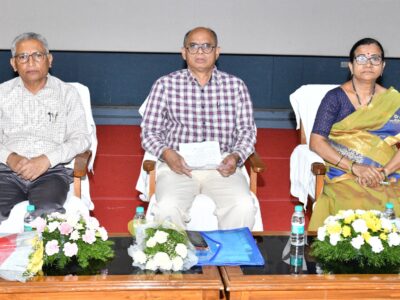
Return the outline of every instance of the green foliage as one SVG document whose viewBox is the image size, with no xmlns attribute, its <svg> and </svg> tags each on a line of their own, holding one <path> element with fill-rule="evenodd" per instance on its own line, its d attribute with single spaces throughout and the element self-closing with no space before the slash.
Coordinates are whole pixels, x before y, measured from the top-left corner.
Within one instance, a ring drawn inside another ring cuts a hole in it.
<svg viewBox="0 0 400 300">
<path fill-rule="evenodd" d="M 147 228 L 145 232 L 146 234 L 145 242 L 154 237 L 155 233 L 158 231 L 162 231 L 168 234 L 167 242 L 161 244 L 157 243 L 154 247 L 146 247 L 143 251 L 147 256 L 152 257 L 158 252 L 164 252 L 168 254 L 172 259 L 178 255 L 175 250 L 176 245 L 179 243 L 186 245 L 188 241 L 186 234 L 184 232 L 180 232 L 174 229 L 167 228 L 161 227 L 163 226 L 159 226 L 154 228 Z"/>
</svg>

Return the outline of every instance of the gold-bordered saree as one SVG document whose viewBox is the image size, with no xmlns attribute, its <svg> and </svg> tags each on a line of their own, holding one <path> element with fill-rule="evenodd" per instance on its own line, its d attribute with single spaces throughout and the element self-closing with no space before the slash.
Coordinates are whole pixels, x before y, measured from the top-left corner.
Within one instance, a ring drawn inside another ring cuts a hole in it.
<svg viewBox="0 0 400 300">
<path fill-rule="evenodd" d="M 330 144 L 340 153 L 355 162 L 380 167 L 384 166 L 394 156 L 397 151 L 396 143 L 400 142 L 400 93 L 391 87 L 383 93 L 376 95 L 368 106 L 359 109 L 333 125 L 329 137 Z M 364 187 L 357 183 L 356 177 L 347 170 L 342 169 L 326 162 L 328 168 L 325 178 L 324 188 L 314 207 L 308 230 L 314 231 L 318 229 L 329 215 L 334 215 L 340 210 L 347 209 L 384 210 L 386 202 L 393 202 L 397 217 L 400 213 L 400 181 L 386 185 L 380 185 L 375 188 Z M 396 172 L 389 177 L 400 179 L 400 173 Z"/>
</svg>

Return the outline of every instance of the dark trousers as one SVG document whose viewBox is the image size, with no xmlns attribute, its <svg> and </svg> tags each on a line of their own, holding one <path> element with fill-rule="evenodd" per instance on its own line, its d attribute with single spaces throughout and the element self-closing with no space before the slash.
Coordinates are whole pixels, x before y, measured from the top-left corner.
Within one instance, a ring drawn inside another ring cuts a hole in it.
<svg viewBox="0 0 400 300">
<path fill-rule="evenodd" d="M 65 168 L 62 164 L 50 169 L 34 181 L 25 180 L 16 175 L 8 166 L 0 163 L 0 222 L 8 218 L 11 210 L 15 205 L 22 201 L 29 200 L 29 203 L 35 205 L 35 215 L 38 216 L 47 213 L 57 211 L 62 213 L 65 212 L 63 206 L 65 202 L 69 187 L 73 180 L 73 170 Z"/>
</svg>

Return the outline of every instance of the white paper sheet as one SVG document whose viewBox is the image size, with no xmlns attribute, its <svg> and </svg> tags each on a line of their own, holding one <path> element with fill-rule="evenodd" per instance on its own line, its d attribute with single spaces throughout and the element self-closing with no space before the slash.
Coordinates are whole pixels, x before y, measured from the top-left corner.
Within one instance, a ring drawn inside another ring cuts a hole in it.
<svg viewBox="0 0 400 300">
<path fill-rule="evenodd" d="M 218 141 L 207 141 L 199 143 L 179 143 L 179 153 L 185 160 L 188 165 L 191 169 L 216 169 L 219 165 L 222 160 L 219 143 Z"/>
</svg>

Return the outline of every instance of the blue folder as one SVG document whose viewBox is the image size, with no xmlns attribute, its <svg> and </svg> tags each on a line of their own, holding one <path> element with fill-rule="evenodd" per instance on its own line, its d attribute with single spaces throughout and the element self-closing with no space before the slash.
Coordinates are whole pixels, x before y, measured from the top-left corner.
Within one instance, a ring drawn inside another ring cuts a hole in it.
<svg viewBox="0 0 400 300">
<path fill-rule="evenodd" d="M 198 256 L 199 260 L 197 265 L 202 266 L 208 265 L 223 266 L 254 265 L 264 265 L 265 261 L 258 248 L 250 231 L 247 227 L 241 228 L 227 230 L 201 231 L 200 233 L 206 241 L 208 245 L 208 250 L 197 250 L 196 255 Z"/>
</svg>

